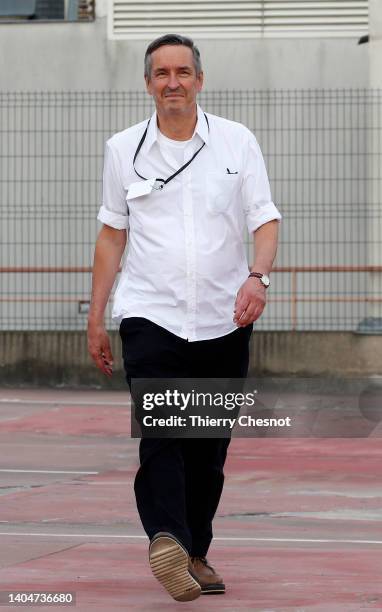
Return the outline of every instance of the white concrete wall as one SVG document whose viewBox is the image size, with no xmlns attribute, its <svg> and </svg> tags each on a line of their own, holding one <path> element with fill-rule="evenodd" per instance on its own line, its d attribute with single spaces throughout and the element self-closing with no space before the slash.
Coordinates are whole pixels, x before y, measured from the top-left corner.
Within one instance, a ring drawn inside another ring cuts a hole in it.
<svg viewBox="0 0 382 612">
<path fill-rule="evenodd" d="M 143 88 L 143 55 L 149 41 L 116 41 L 107 39 L 106 12 L 106 3 L 102 1 L 97 3 L 97 20 L 90 23 L 40 23 L 0 24 L 0 90 L 134 90 Z M 196 40 L 200 48 L 205 72 L 207 89 L 246 88 L 312 88 L 365 87 L 369 85 L 368 56 L 368 45 L 357 45 L 357 38 L 337 38 L 263 39 L 248 39 Z"/>
<path fill-rule="evenodd" d="M 382 88 L 382 4 L 380 0 L 369 0 L 370 12 L 370 39 L 369 48 L 370 70 L 370 86 L 374 88 Z"/>
</svg>

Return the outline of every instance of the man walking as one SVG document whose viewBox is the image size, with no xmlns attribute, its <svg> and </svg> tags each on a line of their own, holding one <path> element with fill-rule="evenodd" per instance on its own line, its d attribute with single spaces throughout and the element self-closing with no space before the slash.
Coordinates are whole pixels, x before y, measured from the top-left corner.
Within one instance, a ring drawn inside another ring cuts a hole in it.
<svg viewBox="0 0 382 612">
<path fill-rule="evenodd" d="M 280 213 L 272 202 L 268 179 L 261 151 L 253 134 L 243 125 L 204 112 L 195 101 L 204 84 L 199 51 L 191 39 L 176 35 L 166 35 L 150 43 L 145 55 L 145 78 L 147 91 L 154 99 L 156 110 L 150 119 L 115 134 L 106 143 L 103 180 L 103 201 L 98 216 L 103 225 L 96 242 L 91 303 L 88 322 L 89 351 L 97 366 L 108 376 L 112 375 L 112 357 L 109 340 L 104 324 L 104 311 L 128 240 L 128 251 L 114 299 L 113 319 L 119 323 L 127 382 L 137 378 L 245 378 L 248 370 L 249 341 L 253 325 L 265 307 L 269 275 L 276 252 Z M 173 598 L 179 601 L 189 601 L 204 593 L 225 593 L 223 580 L 205 558 L 212 539 L 212 522 L 222 493 L 224 478 L 223 468 L 230 438 L 141 438 L 139 447 L 140 465 L 134 485 L 138 511 L 144 528 L 150 540 L 149 557 L 153 573 Z M 242 238 L 245 226 L 255 239 L 255 263 L 249 272 Z"/>
</svg>

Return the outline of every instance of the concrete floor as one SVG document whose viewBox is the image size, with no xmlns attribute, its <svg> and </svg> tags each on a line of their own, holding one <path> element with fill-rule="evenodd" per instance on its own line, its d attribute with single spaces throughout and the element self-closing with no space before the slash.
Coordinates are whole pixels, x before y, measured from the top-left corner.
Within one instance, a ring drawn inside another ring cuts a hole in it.
<svg viewBox="0 0 382 612">
<path fill-rule="evenodd" d="M 226 595 L 203 596 L 190 603 L 175 603 L 152 576 L 148 563 L 148 542 L 141 526 L 135 505 L 133 481 L 137 466 L 138 439 L 130 439 L 129 398 L 127 392 L 3 389 L 0 393 L 0 591 L 69 592 L 76 594 L 76 607 L 66 606 L 81 612 L 119 610 L 133 611 L 208 610 L 279 612 L 346 612 L 382 609 L 382 491 L 381 487 L 382 447 L 377 429 L 370 438 L 236 438 L 232 440 L 226 465 L 226 483 L 214 524 L 215 537 L 209 552 L 209 561 L 222 574 L 226 584 Z M 14 606 L 1 605 L 0 610 L 12 610 Z M 64 606 L 48 606 L 52 610 L 63 610 Z M 47 607 L 33 606 L 33 610 L 43 610 Z"/>
</svg>

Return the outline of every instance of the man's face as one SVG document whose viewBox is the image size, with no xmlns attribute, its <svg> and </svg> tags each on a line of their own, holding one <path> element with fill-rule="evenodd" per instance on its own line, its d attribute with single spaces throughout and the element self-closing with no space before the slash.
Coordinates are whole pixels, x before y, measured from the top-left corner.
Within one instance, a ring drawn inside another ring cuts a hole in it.
<svg viewBox="0 0 382 612">
<path fill-rule="evenodd" d="M 151 55 L 151 73 L 150 78 L 145 78 L 148 93 L 154 98 L 157 111 L 168 114 L 175 114 L 186 112 L 195 106 L 197 93 L 202 90 L 203 78 L 203 73 L 196 75 L 193 59 L 193 55 L 191 49 L 183 45 L 165 45 L 154 51 Z"/>
</svg>

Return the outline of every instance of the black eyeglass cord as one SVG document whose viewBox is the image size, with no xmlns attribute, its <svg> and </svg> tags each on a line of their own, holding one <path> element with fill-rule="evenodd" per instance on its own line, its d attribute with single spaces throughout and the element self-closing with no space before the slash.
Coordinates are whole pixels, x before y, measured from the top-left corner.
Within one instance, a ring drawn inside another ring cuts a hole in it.
<svg viewBox="0 0 382 612">
<path fill-rule="evenodd" d="M 186 168 L 187 168 L 203 148 L 205 146 L 205 142 L 203 142 L 202 146 L 196 151 L 189 161 L 188 161 L 180 168 L 176 172 L 166 179 L 156 178 L 156 181 L 162 183 L 158 189 L 161 189 Z M 151 117 L 148 122 L 145 130 L 143 134 L 139 143 L 133 159 L 133 166 L 134 170 L 138 177 L 144 180 L 149 180 L 143 176 L 136 171 L 135 164 L 136 160 L 147 134 L 148 129 Z M 204 114 L 208 127 L 208 131 L 210 131 L 208 119 L 205 113 Z"/>
</svg>

